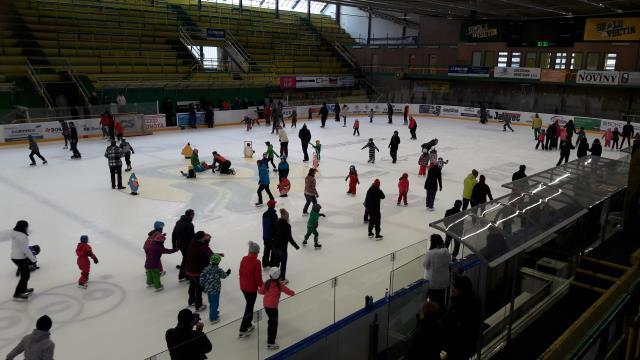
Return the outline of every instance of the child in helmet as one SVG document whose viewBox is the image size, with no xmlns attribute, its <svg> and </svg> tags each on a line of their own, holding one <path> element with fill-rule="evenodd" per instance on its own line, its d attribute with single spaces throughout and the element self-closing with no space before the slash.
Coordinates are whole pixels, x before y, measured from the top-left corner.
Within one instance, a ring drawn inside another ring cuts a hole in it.
<svg viewBox="0 0 640 360">
<path fill-rule="evenodd" d="M 204 269 L 200 275 L 200 283 L 203 287 L 203 292 L 207 293 L 209 304 L 209 319 L 211 324 L 219 323 L 219 304 L 221 288 L 221 279 L 227 278 L 231 272 L 231 269 L 224 270 L 220 269 L 219 264 L 222 258 L 219 254 L 214 253 L 210 259 L 210 264 Z"/>
</svg>

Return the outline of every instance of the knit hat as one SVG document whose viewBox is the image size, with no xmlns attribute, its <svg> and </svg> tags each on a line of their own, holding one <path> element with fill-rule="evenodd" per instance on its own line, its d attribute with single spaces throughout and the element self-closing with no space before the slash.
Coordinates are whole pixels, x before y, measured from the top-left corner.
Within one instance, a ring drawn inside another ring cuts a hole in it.
<svg viewBox="0 0 640 360">
<path fill-rule="evenodd" d="M 268 201 L 267 202 L 267 206 L 270 208 L 275 208 L 277 201 L 275 200 L 270 200 Z"/>
<path fill-rule="evenodd" d="M 355 165 L 350 165 L 350 171 L 355 171 L 356 170 Z"/>
<path fill-rule="evenodd" d="M 165 224 L 161 221 L 156 221 L 154 224 L 154 229 L 158 231 L 162 231 L 164 227 Z"/>
<path fill-rule="evenodd" d="M 269 275 L 271 279 L 277 280 L 280 276 L 281 273 L 279 268 L 277 267 L 271 267 L 269 270 Z"/>
<path fill-rule="evenodd" d="M 320 204 L 314 204 L 312 207 L 312 211 L 319 212 L 321 209 L 322 208 Z"/>
<path fill-rule="evenodd" d="M 214 265 L 218 265 L 221 261 L 221 256 L 218 254 L 213 254 L 210 259 L 211 264 Z"/>
<path fill-rule="evenodd" d="M 52 325 L 52 321 L 50 317 L 46 315 L 44 315 L 38 319 L 36 323 L 36 329 L 39 330 L 44 331 L 48 331 L 51 329 Z"/>
<path fill-rule="evenodd" d="M 373 183 L 374 186 L 379 187 L 380 187 L 380 181 L 379 179 L 375 179 Z"/>
<path fill-rule="evenodd" d="M 260 248 L 259 244 L 258 244 L 254 242 L 250 241 L 249 244 L 249 253 L 253 254 L 257 254 L 260 252 Z"/>
<path fill-rule="evenodd" d="M 83 243 L 88 243 L 89 239 L 90 238 L 86 235 L 82 235 L 80 238 L 80 242 Z"/>
<path fill-rule="evenodd" d="M 320 140 L 316 140 L 315 142 L 316 144 L 320 144 Z"/>
<path fill-rule="evenodd" d="M 268 141 L 265 142 L 266 145 L 270 145 L 270 142 Z"/>
</svg>

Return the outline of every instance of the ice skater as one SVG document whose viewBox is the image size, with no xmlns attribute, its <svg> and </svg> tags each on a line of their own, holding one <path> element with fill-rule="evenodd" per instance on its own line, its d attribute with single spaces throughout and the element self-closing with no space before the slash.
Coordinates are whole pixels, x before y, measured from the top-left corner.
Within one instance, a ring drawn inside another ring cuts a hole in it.
<svg viewBox="0 0 640 360">
<path fill-rule="evenodd" d="M 367 192 L 364 203 L 365 209 L 365 217 L 368 217 L 368 235 L 370 239 L 374 236 L 373 231 L 375 227 L 375 240 L 382 240 L 383 236 L 380 234 L 381 220 L 380 201 L 385 198 L 385 194 L 380 188 L 381 183 L 379 179 L 375 179 L 373 183 Z"/>
<path fill-rule="evenodd" d="M 353 126 L 353 136 L 357 135 L 355 134 L 357 133 L 359 137 L 360 135 L 359 129 L 360 125 L 360 124 L 358 119 L 355 119 Z"/>
<path fill-rule="evenodd" d="M 264 142 L 267 146 L 267 151 L 266 151 L 268 162 L 270 162 L 272 166 L 274 171 L 278 170 L 277 169 L 277 168 L 273 160 L 274 160 L 274 155 L 275 157 L 279 157 L 278 155 L 273 148 L 273 145 L 268 141 Z"/>
<path fill-rule="evenodd" d="M 610 148 L 611 146 L 611 141 L 613 136 L 611 128 L 608 128 L 602 136 L 602 140 L 603 138 L 605 141 L 604 147 L 606 148 Z"/>
<path fill-rule="evenodd" d="M 278 307 L 282 291 L 289 296 L 294 296 L 295 292 L 291 290 L 279 280 L 281 274 L 279 268 L 275 267 L 269 268 L 269 279 L 259 287 L 258 292 L 259 294 L 263 295 L 263 306 L 268 317 L 267 340 L 267 349 L 271 350 L 275 350 L 279 349 L 279 345 L 275 341 L 277 336 L 278 324 Z"/>
<path fill-rule="evenodd" d="M 297 250 L 299 250 L 299 246 L 292 237 L 292 233 L 289 214 L 287 210 L 281 207 L 280 212 L 280 217 L 275 224 L 271 260 L 271 266 L 279 266 L 281 274 L 279 279 L 285 284 L 289 282 L 286 278 L 286 274 L 288 258 L 288 245 L 290 244 Z"/>
<path fill-rule="evenodd" d="M 404 109 L 403 110 L 403 125 L 407 125 L 408 123 L 408 119 L 409 115 L 410 107 L 409 105 L 405 105 Z"/>
<path fill-rule="evenodd" d="M 314 151 L 313 165 L 314 169 L 317 169 L 319 165 L 321 158 L 321 150 L 322 146 L 320 142 L 320 140 L 315 140 L 315 145 L 311 144 L 310 144 Z"/>
<path fill-rule="evenodd" d="M 116 189 L 116 176 L 117 178 L 117 190 L 126 189 L 122 185 L 122 149 L 116 145 L 116 140 L 111 140 L 111 144 L 107 148 L 105 151 L 104 157 L 108 159 L 108 164 L 110 172 L 111 185 L 112 189 Z"/>
<path fill-rule="evenodd" d="M 542 150 L 547 150 L 546 146 L 545 145 L 545 129 L 541 128 L 543 129 L 539 129 L 539 132 L 537 136 L 537 143 L 535 147 L 536 151 L 541 144 L 542 146 Z"/>
<path fill-rule="evenodd" d="M 271 257 L 273 257 L 272 252 L 273 239 L 275 223 L 277 222 L 278 216 L 275 207 L 277 202 L 274 200 L 268 200 L 267 205 L 268 209 L 263 213 L 262 218 L 262 234 L 263 240 L 264 250 L 262 258 L 262 262 L 263 270 L 268 269 L 272 264 Z"/>
<path fill-rule="evenodd" d="M 29 157 L 31 161 L 30 166 L 36 166 L 36 162 L 34 156 L 34 155 L 41 159 L 43 164 L 43 165 L 48 163 L 46 159 L 40 154 L 39 147 L 35 139 L 32 135 L 28 135 L 28 140 L 29 144 L 28 146 L 30 151 Z"/>
<path fill-rule="evenodd" d="M 302 149 L 304 157 L 303 158 L 303 162 L 308 162 L 309 160 L 308 150 L 307 149 L 312 137 L 310 132 L 305 123 L 303 125 L 299 132 L 298 131 L 298 136 L 301 142 Z"/>
<path fill-rule="evenodd" d="M 145 268 L 146 272 L 146 283 L 148 288 L 153 287 L 156 292 L 164 290 L 160 278 L 164 272 L 161 261 L 161 255 L 166 254 L 176 253 L 179 249 L 169 249 L 164 247 L 164 241 L 166 240 L 166 236 L 162 231 L 164 227 L 164 223 L 160 221 L 155 221 L 154 228 L 148 235 L 148 239 L 145 243 L 144 250 L 146 254 Z"/>
<path fill-rule="evenodd" d="M 512 131 L 510 132 L 514 132 L 513 128 L 511 126 L 511 120 L 510 116 L 505 116 L 503 120 L 503 132 L 506 132 L 507 127 L 508 128 Z"/>
<path fill-rule="evenodd" d="M 316 182 L 315 175 L 317 170 L 313 168 L 310 168 L 308 174 L 305 178 L 304 196 L 306 201 L 303 210 L 302 215 L 307 217 L 308 213 L 308 208 L 310 204 L 317 205 L 317 199 L 319 195 L 316 188 Z"/>
<path fill-rule="evenodd" d="M 279 182 L 283 179 L 288 178 L 289 170 L 289 165 L 287 161 L 287 156 L 281 156 L 280 158 L 280 162 L 278 165 L 277 172 L 278 170 Z"/>
<path fill-rule="evenodd" d="M 11 239 L 11 260 L 18 268 L 20 278 L 13 295 L 13 301 L 28 301 L 30 295 L 34 292 L 34 288 L 28 288 L 28 282 L 30 278 L 31 265 L 37 262 L 36 256 L 29 246 L 29 223 L 25 220 L 19 220 L 9 235 Z"/>
<path fill-rule="evenodd" d="M 213 160 L 211 165 L 212 173 L 215 173 L 216 169 L 216 165 L 218 165 L 217 169 L 220 174 L 229 175 L 235 175 L 235 170 L 231 168 L 232 163 L 221 155 L 215 151 L 212 151 Z"/>
<path fill-rule="evenodd" d="M 79 137 L 78 136 L 78 132 L 76 127 L 74 123 L 73 122 L 69 122 L 69 141 L 71 150 L 73 154 L 71 157 L 73 159 L 81 159 L 81 155 L 77 147 Z"/>
<path fill-rule="evenodd" d="M 127 166 L 125 170 L 125 172 L 131 171 L 132 170 L 131 161 L 131 155 L 136 153 L 130 143 L 125 140 L 127 139 L 122 138 L 119 145 L 122 150 L 125 160 L 125 162 Z"/>
<path fill-rule="evenodd" d="M 117 140 L 120 142 L 122 141 L 124 134 L 124 130 L 122 125 L 121 122 L 117 121 L 116 120 L 114 127 L 115 132 Z"/>
<path fill-rule="evenodd" d="M 404 205 L 404 206 L 408 206 L 407 197 L 409 189 L 409 182 L 408 175 L 407 173 L 403 173 L 401 177 L 399 178 L 398 185 L 399 195 L 397 201 L 397 206 L 401 206 L 401 201 L 403 201 Z"/>
<path fill-rule="evenodd" d="M 393 105 L 390 103 L 388 103 L 387 106 L 388 124 L 392 124 L 393 122 L 393 111 L 394 113 Z"/>
<path fill-rule="evenodd" d="M 289 140 L 286 131 L 283 128 L 279 129 L 278 134 L 280 145 L 280 156 L 288 156 L 288 148 Z"/>
<path fill-rule="evenodd" d="M 442 192 L 442 183 L 441 168 L 436 164 L 432 164 L 429 169 L 428 172 L 424 187 L 426 191 L 426 206 L 429 211 L 434 211 L 434 204 L 436 196 L 438 189 Z"/>
<path fill-rule="evenodd" d="M 390 155 L 392 158 L 392 163 L 396 164 L 397 160 L 397 153 L 400 142 L 400 138 L 398 134 L 398 131 L 394 131 L 394 133 L 391 138 L 388 147 L 390 150 Z"/>
<path fill-rule="evenodd" d="M 205 267 L 200 276 L 200 284 L 203 288 L 203 292 L 207 294 L 209 305 L 209 316 L 210 324 L 217 324 L 220 320 L 218 308 L 219 308 L 221 288 L 221 280 L 226 278 L 231 274 L 231 269 L 223 270 L 219 267 L 222 257 L 218 254 L 213 254 L 210 258 L 210 264 L 206 267 Z"/>
<path fill-rule="evenodd" d="M 373 140 L 373 138 L 369 138 L 368 142 L 367 143 L 361 150 L 367 148 L 368 148 L 368 152 L 369 156 L 368 163 L 375 164 L 375 152 L 378 151 L 379 153 L 379 150 L 375 144 Z"/>
<path fill-rule="evenodd" d="M 622 133 L 622 140 L 620 145 L 620 149 L 621 149 L 625 146 L 624 145 L 626 139 L 629 147 L 631 147 L 631 140 L 634 136 L 635 129 L 630 120 L 627 120 L 627 123 L 623 126 Z"/>
<path fill-rule="evenodd" d="M 466 210 L 471 202 L 471 198 L 473 189 L 477 183 L 477 179 L 479 172 L 475 169 L 473 169 L 470 174 L 466 176 L 463 182 L 463 189 L 462 210 Z"/>
<path fill-rule="evenodd" d="M 340 121 L 340 117 L 341 109 L 340 105 L 337 101 L 334 105 L 334 109 L 335 121 L 338 122 Z"/>
<path fill-rule="evenodd" d="M 270 190 L 269 185 L 270 185 L 269 170 L 267 154 L 265 153 L 262 160 L 258 160 L 257 163 L 259 179 L 258 183 L 259 185 L 257 190 L 258 198 L 258 202 L 254 205 L 257 207 L 261 207 L 263 204 L 262 195 L 262 191 L 266 191 L 267 195 L 268 195 L 270 200 L 275 200 Z"/>
<path fill-rule="evenodd" d="M 356 195 L 356 190 L 358 183 L 359 185 L 359 180 L 357 171 L 355 167 L 355 165 L 350 165 L 349 172 L 346 178 L 345 177 L 345 181 L 349 181 L 348 189 L 347 194 L 354 196 Z"/>
<path fill-rule="evenodd" d="M 415 119 L 411 115 L 409 122 L 408 128 L 410 132 L 411 138 L 412 140 L 416 140 L 417 138 L 416 133 L 417 127 L 417 123 Z"/>
<path fill-rule="evenodd" d="M 291 128 L 297 128 L 297 111 L 295 107 L 292 110 L 291 117 L 290 115 L 291 123 Z"/>
<path fill-rule="evenodd" d="M 67 122 L 63 120 L 59 120 L 59 121 L 61 128 L 61 133 L 64 139 L 64 145 L 63 149 L 68 149 L 68 144 L 70 141 L 70 130 L 69 126 Z"/>
<path fill-rule="evenodd" d="M 564 161 L 565 165 L 567 163 L 570 155 L 571 150 L 575 148 L 569 140 L 562 140 L 560 143 L 560 158 L 556 164 L 556 166 L 560 166 L 564 159 Z"/>
<path fill-rule="evenodd" d="M 373 123 L 374 114 L 374 110 L 372 107 L 369 112 L 369 117 L 370 123 Z"/>
<path fill-rule="evenodd" d="M 258 257 L 260 252 L 260 248 L 258 244 L 250 241 L 249 244 L 248 254 L 243 257 L 240 263 L 239 270 L 240 288 L 245 299 L 245 307 L 242 321 L 240 327 L 238 337 L 243 338 L 248 337 L 256 329 L 252 324 L 255 302 L 257 298 L 257 292 L 259 288 L 263 283 L 261 269 L 262 265 Z"/>
<path fill-rule="evenodd" d="M 418 175 L 421 176 L 426 176 L 427 167 L 429 163 L 430 157 L 429 159 L 429 154 L 427 149 L 422 149 L 422 152 L 418 160 L 419 167 L 419 171 Z"/>
<path fill-rule="evenodd" d="M 98 264 L 98 259 L 94 253 L 93 254 L 92 247 L 88 244 L 89 240 L 88 235 L 83 235 L 80 237 L 80 241 L 77 245 L 76 250 L 77 260 L 77 264 L 81 272 L 81 275 L 78 281 L 78 287 L 85 289 L 88 287 L 87 283 L 89 279 L 90 270 L 91 264 L 89 259 L 91 258 L 93 260 L 94 264 Z"/>
<path fill-rule="evenodd" d="M 314 248 L 318 249 L 322 247 L 318 240 L 319 236 L 317 229 L 319 224 L 319 217 L 326 217 L 326 215 L 320 212 L 321 208 L 322 208 L 320 204 L 313 204 L 311 212 L 307 224 L 307 231 L 304 238 L 302 245 L 307 245 L 309 237 L 313 234 L 314 238 Z"/>
<path fill-rule="evenodd" d="M 621 135 L 621 134 L 617 127 L 615 127 L 612 133 L 612 142 L 611 149 L 613 150 L 615 146 L 615 148 L 616 150 L 620 148 L 621 150 L 622 146 L 619 146 L 619 139 Z"/>
<path fill-rule="evenodd" d="M 346 123 L 347 117 L 349 110 L 348 106 L 346 104 L 344 105 L 343 105 L 341 113 L 343 120 L 343 127 L 346 127 L 347 125 Z"/>
</svg>

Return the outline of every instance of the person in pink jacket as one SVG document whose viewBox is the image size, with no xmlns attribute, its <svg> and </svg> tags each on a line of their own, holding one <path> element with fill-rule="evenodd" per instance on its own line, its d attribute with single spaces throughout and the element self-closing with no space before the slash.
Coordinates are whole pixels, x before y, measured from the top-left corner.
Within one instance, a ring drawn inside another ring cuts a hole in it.
<svg viewBox="0 0 640 360">
<path fill-rule="evenodd" d="M 268 336 L 267 343 L 267 349 L 271 350 L 275 350 L 279 349 L 279 345 L 275 341 L 277 335 L 278 321 L 278 306 L 280 301 L 280 297 L 282 292 L 289 296 L 294 296 L 295 292 L 291 290 L 283 283 L 279 279 L 280 275 L 280 271 L 278 267 L 272 267 L 269 271 L 269 278 L 258 290 L 259 294 L 264 295 L 263 300 L 263 305 L 268 318 L 268 327 L 267 332 Z"/>
<path fill-rule="evenodd" d="M 605 141 L 605 148 L 607 148 L 611 147 L 611 141 L 613 137 L 613 134 L 611 128 L 608 128 L 602 137 Z"/>
</svg>

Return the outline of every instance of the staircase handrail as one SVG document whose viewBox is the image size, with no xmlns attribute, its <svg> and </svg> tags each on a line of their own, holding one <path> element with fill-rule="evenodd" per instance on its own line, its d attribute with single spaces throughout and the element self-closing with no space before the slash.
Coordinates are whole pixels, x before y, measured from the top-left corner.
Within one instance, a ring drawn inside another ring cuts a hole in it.
<svg viewBox="0 0 640 360">
<path fill-rule="evenodd" d="M 225 51 L 230 52 L 226 47 L 228 47 L 238 55 L 239 59 L 232 55 L 230 56 L 236 63 L 245 73 L 249 72 L 250 68 L 250 63 L 251 59 L 249 55 L 242 45 L 238 42 L 229 30 L 225 30 Z"/>
<path fill-rule="evenodd" d="M 84 101 L 85 105 L 89 105 L 90 104 L 89 97 L 89 92 L 88 90 L 80 80 L 74 71 L 71 65 L 66 58 L 65 60 L 64 60 L 67 66 L 67 70 L 72 80 L 76 85 L 80 91 L 79 91 Z"/>
<path fill-rule="evenodd" d="M 33 67 L 30 61 L 27 59 L 26 61 L 28 72 L 29 77 L 36 87 L 36 88 L 40 94 L 44 99 L 46 104 L 49 109 L 53 109 L 53 102 L 46 90 L 44 86 L 37 73 Z"/>
</svg>

